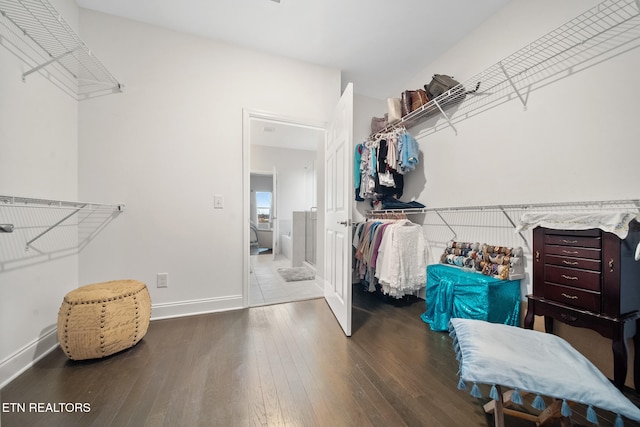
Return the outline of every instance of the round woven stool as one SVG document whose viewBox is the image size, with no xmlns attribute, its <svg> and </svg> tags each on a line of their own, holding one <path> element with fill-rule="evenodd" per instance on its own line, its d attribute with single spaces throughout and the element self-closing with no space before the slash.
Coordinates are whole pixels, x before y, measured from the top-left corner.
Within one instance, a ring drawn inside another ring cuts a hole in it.
<svg viewBox="0 0 640 427">
<path fill-rule="evenodd" d="M 57 328 L 58 339 L 65 354 L 72 360 L 81 360 L 105 357 L 131 347 L 138 343 L 146 333 L 150 322 L 151 302 L 147 287 L 144 283 L 133 280 L 119 280 L 82 286 L 66 294 L 58 313 Z"/>
</svg>

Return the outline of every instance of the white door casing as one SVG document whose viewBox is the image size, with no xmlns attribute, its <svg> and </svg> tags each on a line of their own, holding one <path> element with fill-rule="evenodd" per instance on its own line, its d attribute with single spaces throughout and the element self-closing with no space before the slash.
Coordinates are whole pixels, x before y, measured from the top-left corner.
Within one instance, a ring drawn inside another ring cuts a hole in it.
<svg viewBox="0 0 640 427">
<path fill-rule="evenodd" d="M 351 189 L 353 185 L 352 169 L 353 161 L 353 84 L 349 83 L 337 105 L 327 131 L 325 151 L 325 220 L 324 237 L 325 241 L 324 266 L 324 296 L 340 325 L 347 336 L 351 336 L 352 304 L 351 259 L 352 255 L 351 220 Z"/>
<path fill-rule="evenodd" d="M 275 260 L 280 251 L 278 243 L 279 239 L 278 214 L 277 206 L 278 208 L 277 189 L 277 171 L 275 166 L 273 167 L 272 184 L 272 210 L 271 215 L 272 227 L 272 259 Z"/>
<path fill-rule="evenodd" d="M 246 108 L 243 108 L 242 132 L 243 146 L 242 154 L 243 156 L 243 180 L 242 187 L 244 196 L 243 199 L 243 221 L 244 225 L 242 230 L 243 242 L 246 242 L 242 246 L 243 269 L 242 298 L 242 306 L 246 308 L 250 306 L 249 296 L 250 274 L 250 226 L 250 181 L 251 165 L 250 157 L 251 147 L 251 121 L 256 120 L 262 122 L 270 122 L 305 128 L 320 131 L 326 131 L 327 122 L 312 119 L 289 116 L 271 112 Z M 324 219 L 319 218 L 319 223 Z M 321 244 L 320 238 L 317 245 Z M 319 249 L 318 253 L 322 253 Z"/>
</svg>

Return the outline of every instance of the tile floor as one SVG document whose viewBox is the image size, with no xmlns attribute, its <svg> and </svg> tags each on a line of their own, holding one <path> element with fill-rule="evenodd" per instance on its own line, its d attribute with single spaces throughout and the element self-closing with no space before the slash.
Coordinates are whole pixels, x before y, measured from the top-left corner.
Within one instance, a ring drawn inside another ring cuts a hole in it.
<svg viewBox="0 0 640 427">
<path fill-rule="evenodd" d="M 282 255 L 277 255 L 274 261 L 272 254 L 263 254 L 261 255 L 250 255 L 251 270 L 250 275 L 250 287 L 249 302 L 250 306 L 266 305 L 294 301 L 323 297 L 323 289 L 321 284 L 314 280 L 287 282 L 283 279 L 277 271 L 278 268 L 287 267 L 291 267 L 291 261 Z"/>
</svg>

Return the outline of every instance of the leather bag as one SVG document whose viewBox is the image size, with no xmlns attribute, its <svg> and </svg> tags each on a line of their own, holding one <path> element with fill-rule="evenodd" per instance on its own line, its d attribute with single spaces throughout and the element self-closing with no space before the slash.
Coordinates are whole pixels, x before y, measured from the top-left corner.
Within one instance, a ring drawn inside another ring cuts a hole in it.
<svg viewBox="0 0 640 427">
<path fill-rule="evenodd" d="M 412 111 L 411 108 L 412 101 L 411 96 L 411 91 L 408 90 L 401 93 L 401 111 L 402 117 L 406 116 L 408 114 Z"/>
<path fill-rule="evenodd" d="M 410 91 L 411 95 L 411 107 L 410 111 L 412 112 L 418 109 L 429 102 L 429 98 L 426 91 L 422 89 L 419 89 L 414 91 Z"/>
<path fill-rule="evenodd" d="M 371 134 L 375 134 L 379 132 L 383 129 L 388 125 L 388 114 L 385 114 L 384 117 L 372 117 L 371 124 Z"/>
<path fill-rule="evenodd" d="M 461 84 L 451 76 L 440 74 L 434 74 L 432 79 L 430 83 L 425 85 L 425 89 L 429 94 L 432 99 L 439 96 L 443 93 L 448 91 Z"/>
<path fill-rule="evenodd" d="M 460 102 L 464 100 L 467 94 L 476 92 L 479 88 L 481 82 L 478 82 L 474 90 L 466 91 L 463 85 L 462 85 L 451 76 L 440 74 L 434 74 L 430 83 L 423 85 L 430 99 L 439 98 L 435 100 L 442 105 Z M 440 95 L 445 94 L 444 97 Z"/>
</svg>

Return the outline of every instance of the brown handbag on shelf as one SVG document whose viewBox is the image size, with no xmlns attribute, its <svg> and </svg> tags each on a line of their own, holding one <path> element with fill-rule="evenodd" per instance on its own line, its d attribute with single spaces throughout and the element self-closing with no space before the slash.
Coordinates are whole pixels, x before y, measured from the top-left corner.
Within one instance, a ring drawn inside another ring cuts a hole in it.
<svg viewBox="0 0 640 427">
<path fill-rule="evenodd" d="M 372 117 L 371 124 L 371 134 L 375 134 L 379 132 L 383 129 L 388 125 L 388 113 L 385 113 L 384 117 Z"/>
<path fill-rule="evenodd" d="M 411 91 L 411 112 L 412 112 L 418 109 L 429 102 L 429 98 L 426 91 L 422 89 L 417 89 L 419 90 Z"/>
<path fill-rule="evenodd" d="M 407 90 L 401 93 L 401 113 L 402 117 L 406 116 L 408 114 L 412 111 L 411 108 L 412 103 L 411 94 L 412 91 Z"/>
</svg>

